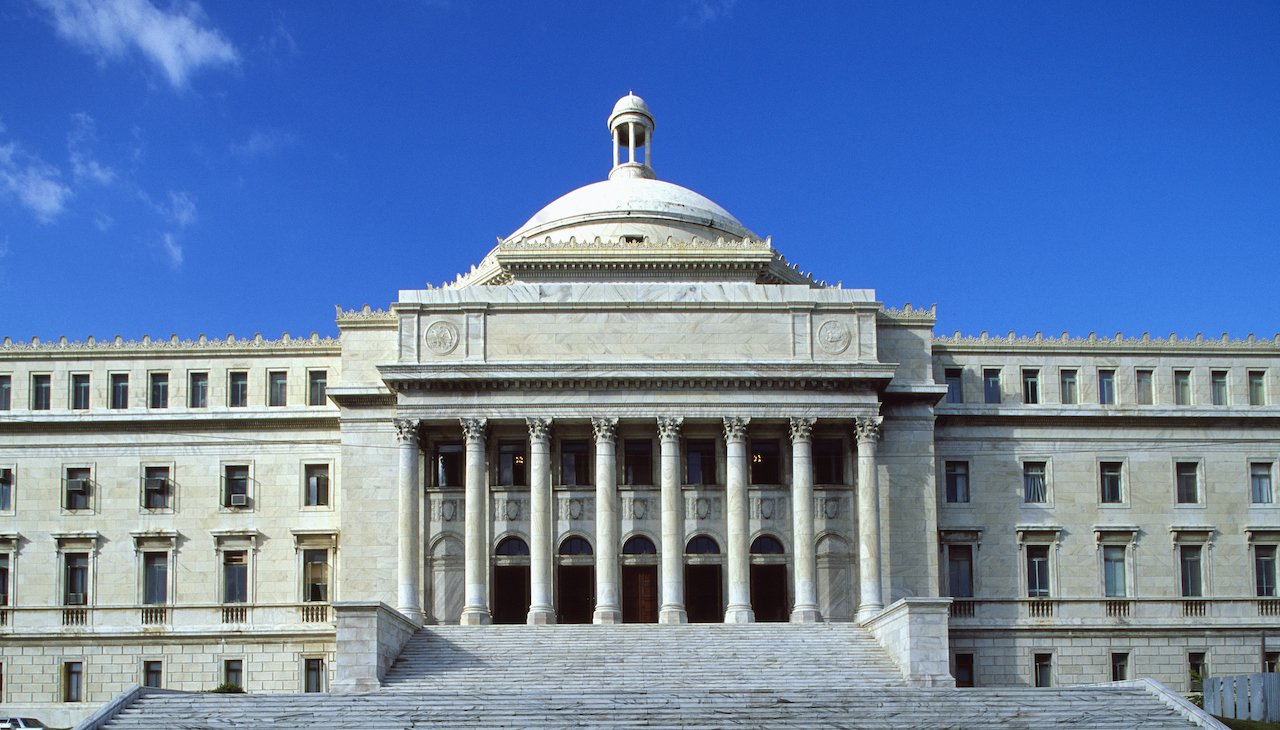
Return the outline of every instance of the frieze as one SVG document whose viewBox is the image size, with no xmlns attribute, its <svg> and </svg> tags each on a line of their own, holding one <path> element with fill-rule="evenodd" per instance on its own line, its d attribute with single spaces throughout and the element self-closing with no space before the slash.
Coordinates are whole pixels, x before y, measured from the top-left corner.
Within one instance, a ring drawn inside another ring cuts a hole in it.
<svg viewBox="0 0 1280 730">
<path fill-rule="evenodd" d="M 584 250 L 676 250 L 681 251 L 714 250 L 772 250 L 771 237 L 761 240 L 748 238 L 727 240 L 721 237 L 712 242 L 695 236 L 689 239 L 679 239 L 669 236 L 664 240 L 654 240 L 647 236 L 640 241 L 628 241 L 621 237 L 604 239 L 598 236 L 591 240 L 585 239 L 580 241 L 572 236 L 567 240 L 553 240 L 549 235 L 542 238 L 524 238 L 503 242 L 498 247 L 499 252 L 522 250 L 552 250 L 561 249 Z"/>
<path fill-rule="evenodd" d="M 787 497 L 778 496 L 776 497 L 752 497 L 749 501 L 750 518 L 765 521 L 769 521 L 777 519 L 789 519 Z"/>
<path fill-rule="evenodd" d="M 504 521 L 524 521 L 528 513 L 528 499 L 519 497 L 509 497 L 502 495 L 494 495 L 493 500 L 493 515 L 495 520 Z"/>
<path fill-rule="evenodd" d="M 830 520 L 834 520 L 841 519 L 842 514 L 848 514 L 848 498 L 840 496 L 831 496 L 819 494 L 815 494 L 813 500 L 813 509 L 816 516 Z"/>
<path fill-rule="evenodd" d="M 453 522 L 458 520 L 462 513 L 463 507 L 463 500 L 459 499 L 438 499 L 431 502 L 430 513 L 431 511 L 430 520 L 437 522 Z"/>
<path fill-rule="evenodd" d="M 692 518 L 698 521 L 717 521 L 723 518 L 723 500 L 719 497 L 703 497 L 687 496 L 685 509 L 686 519 Z"/>
<path fill-rule="evenodd" d="M 556 507 L 557 519 L 561 521 L 575 521 L 594 520 L 595 510 L 595 499 L 592 495 L 582 497 L 558 497 Z"/>
<path fill-rule="evenodd" d="M 84 341 L 70 341 L 65 336 L 56 341 L 41 341 L 37 336 L 26 342 L 16 342 L 6 336 L 0 344 L 0 351 L 36 351 L 40 352 L 61 351 L 71 352 L 136 351 L 140 350 L 155 351 L 192 349 L 205 350 L 224 350 L 254 348 L 290 348 L 305 349 L 321 347 L 328 348 L 337 348 L 340 340 L 330 337 L 321 337 L 313 331 L 309 338 L 294 338 L 285 332 L 279 340 L 265 339 L 259 332 L 251 338 L 238 338 L 229 334 L 225 339 L 209 338 L 202 333 L 197 339 L 180 340 L 175 333 L 168 338 L 153 339 L 144 335 L 141 341 L 125 340 L 119 335 L 109 340 L 98 340 L 91 335 Z"/>
<path fill-rule="evenodd" d="M 623 497 L 621 501 L 622 505 L 622 509 L 621 514 L 623 519 L 642 520 L 659 518 L 660 516 L 657 509 L 654 509 L 655 505 L 652 499 L 645 497 Z"/>
</svg>

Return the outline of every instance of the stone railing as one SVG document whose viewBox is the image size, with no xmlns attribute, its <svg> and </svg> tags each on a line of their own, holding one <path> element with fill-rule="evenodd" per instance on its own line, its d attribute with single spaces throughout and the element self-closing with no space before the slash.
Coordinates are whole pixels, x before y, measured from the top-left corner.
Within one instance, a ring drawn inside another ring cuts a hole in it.
<svg viewBox="0 0 1280 730">
<path fill-rule="evenodd" d="M 952 598 L 902 598 L 863 624 L 898 667 L 909 685 L 924 687 L 955 687 L 955 681 L 949 670 L 948 614 Z"/>
<path fill-rule="evenodd" d="M 1280 599 L 1272 598 L 1053 598 L 996 599 L 956 598 L 949 611 L 950 620 L 960 626 L 970 623 L 1006 625 L 1012 623 L 1042 624 L 1047 621 L 1108 625 L 1120 622 L 1166 622 L 1204 624 L 1237 624 L 1242 620 L 1280 617 Z"/>
<path fill-rule="evenodd" d="M 337 624 L 336 635 L 336 676 L 330 688 L 334 693 L 356 693 L 372 691 L 379 687 L 382 679 L 405 645 L 420 626 L 386 604 L 379 602 L 337 602 L 332 605 Z"/>
<path fill-rule="evenodd" d="M 67 631 L 111 634 L 145 629 L 149 632 L 168 630 L 186 631 L 204 627 L 218 631 L 229 629 L 258 628 L 304 625 L 324 630 L 333 630 L 333 618 L 329 603 L 309 602 L 292 604 L 231 604 L 118 606 L 34 607 L 10 606 L 0 611 L 0 634 L 16 634 Z"/>
</svg>

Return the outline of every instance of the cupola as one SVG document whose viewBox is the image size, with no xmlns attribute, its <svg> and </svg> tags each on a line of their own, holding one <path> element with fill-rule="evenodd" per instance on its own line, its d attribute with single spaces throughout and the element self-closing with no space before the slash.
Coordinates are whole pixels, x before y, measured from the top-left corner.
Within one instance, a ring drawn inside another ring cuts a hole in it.
<svg viewBox="0 0 1280 730">
<path fill-rule="evenodd" d="M 617 102 L 608 121 L 612 141 L 613 155 L 613 167 L 609 175 L 609 180 L 638 178 L 657 179 L 651 164 L 651 141 L 655 124 L 653 116 L 645 102 L 632 92 Z M 643 162 L 637 161 L 639 147 L 643 147 Z M 621 148 L 627 150 L 626 161 L 622 161 Z"/>
</svg>

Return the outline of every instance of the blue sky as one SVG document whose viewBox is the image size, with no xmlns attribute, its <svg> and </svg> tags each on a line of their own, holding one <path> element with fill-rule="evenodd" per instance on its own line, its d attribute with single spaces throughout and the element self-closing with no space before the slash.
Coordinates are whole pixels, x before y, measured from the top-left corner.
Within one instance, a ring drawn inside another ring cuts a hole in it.
<svg viewBox="0 0 1280 730">
<path fill-rule="evenodd" d="M 0 337 L 197 337 L 335 333 L 333 305 L 385 307 L 402 290 L 454 279 L 550 200 L 606 176 L 611 160 L 606 120 L 615 100 L 634 88 L 655 113 L 654 166 L 659 177 L 711 197 L 816 278 L 874 290 L 888 306 L 938 304 L 938 332 L 1103 335 L 1272 335 L 1280 330 L 1280 2 L 1166 2 L 796 3 L 714 0 L 487 2 L 472 0 L 275 1 L 3 0 L 0 20 Z"/>
</svg>

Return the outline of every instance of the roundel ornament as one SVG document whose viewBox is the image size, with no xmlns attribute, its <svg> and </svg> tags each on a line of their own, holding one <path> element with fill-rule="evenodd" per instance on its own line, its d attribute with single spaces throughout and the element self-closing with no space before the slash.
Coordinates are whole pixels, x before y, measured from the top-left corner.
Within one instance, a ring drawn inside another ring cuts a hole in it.
<svg viewBox="0 0 1280 730">
<path fill-rule="evenodd" d="M 427 328 L 425 336 L 425 343 L 428 349 L 435 354 L 442 356 L 451 353 L 457 346 L 459 340 L 458 331 L 454 325 L 445 321 L 436 321 Z"/>
<path fill-rule="evenodd" d="M 818 344 L 821 349 L 829 354 L 836 355 L 844 352 L 849 346 L 851 339 L 848 328 L 842 323 L 834 320 L 828 320 L 821 325 L 818 332 Z"/>
</svg>

